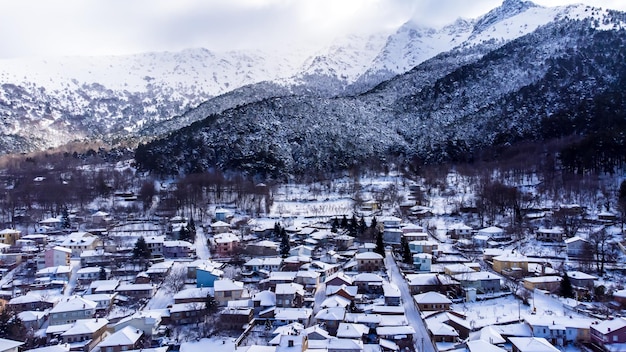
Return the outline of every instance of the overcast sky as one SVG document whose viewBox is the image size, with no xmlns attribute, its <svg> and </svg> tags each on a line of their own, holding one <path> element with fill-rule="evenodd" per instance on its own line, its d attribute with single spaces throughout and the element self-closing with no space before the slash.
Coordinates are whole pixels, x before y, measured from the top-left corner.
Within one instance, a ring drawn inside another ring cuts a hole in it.
<svg viewBox="0 0 626 352">
<path fill-rule="evenodd" d="M 443 26 L 459 17 L 475 18 L 500 5 L 503 0 L 0 0 L 0 58 L 60 55 L 116 55 L 152 51 L 175 51 L 187 48 L 202 47 L 217 51 L 259 47 L 276 47 L 289 42 L 306 43 L 313 46 L 325 43 L 342 33 L 372 31 L 397 27 L 412 18 L 428 26 Z M 538 5 L 551 6 L 581 2 L 600 7 L 626 10 L 626 0 L 537 0 Z"/>
</svg>

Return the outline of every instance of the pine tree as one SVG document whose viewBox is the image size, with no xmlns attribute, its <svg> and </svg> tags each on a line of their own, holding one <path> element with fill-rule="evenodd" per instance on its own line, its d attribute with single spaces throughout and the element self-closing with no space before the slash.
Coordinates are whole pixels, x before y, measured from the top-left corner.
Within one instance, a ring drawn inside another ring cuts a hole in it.
<svg viewBox="0 0 626 352">
<path fill-rule="evenodd" d="M 375 229 L 377 229 L 377 222 L 376 217 L 373 217 L 370 225 L 370 228 Z"/>
<path fill-rule="evenodd" d="M 574 296 L 574 292 L 572 284 L 570 279 L 566 272 L 564 274 L 560 283 L 560 294 L 562 297 L 569 298 L 573 298 Z"/>
<path fill-rule="evenodd" d="M 136 259 L 150 259 L 151 257 L 151 252 L 143 236 L 141 236 L 137 241 L 133 250 L 133 258 Z"/>
<path fill-rule="evenodd" d="M 278 222 L 275 222 L 274 227 L 273 233 L 275 237 L 275 238 L 279 238 L 281 235 L 281 230 L 282 228 Z"/>
<path fill-rule="evenodd" d="M 71 226 L 70 218 L 69 217 L 69 213 L 67 207 L 64 207 L 62 213 L 62 217 L 61 222 L 62 228 L 67 229 L 69 229 Z"/>
<path fill-rule="evenodd" d="M 351 236 L 355 236 L 357 231 L 358 223 L 358 222 L 354 213 L 349 222 L 348 229 L 349 233 Z"/>
<path fill-rule="evenodd" d="M 332 223 L 331 228 L 331 232 L 336 233 L 337 233 L 339 225 L 339 221 L 337 217 L 334 217 Z"/>
<path fill-rule="evenodd" d="M 186 226 L 181 226 L 179 233 L 178 239 L 182 241 L 189 241 L 190 234 L 189 231 Z"/>
<path fill-rule="evenodd" d="M 383 256 L 383 258 L 386 256 L 385 251 L 383 238 L 383 234 L 381 231 L 377 231 L 376 234 L 376 243 L 375 247 L 374 252 L 379 254 Z"/>
<path fill-rule="evenodd" d="M 283 258 L 285 258 L 289 256 L 290 246 L 289 236 L 288 235 L 284 228 L 282 228 L 281 231 L 280 253 Z"/>
<path fill-rule="evenodd" d="M 197 233 L 195 222 L 192 215 L 191 214 L 190 219 L 188 225 L 188 229 L 191 236 L 191 237 L 195 239 L 196 231 Z"/>
<path fill-rule="evenodd" d="M 365 220 L 363 216 L 361 216 L 359 220 L 357 232 L 357 235 L 361 236 L 366 231 L 367 227 Z"/>
<path fill-rule="evenodd" d="M 209 294 L 208 293 L 205 302 L 205 308 L 207 312 L 207 313 L 212 314 L 217 312 L 218 308 L 218 303 L 215 299 L 214 297 Z"/>
<path fill-rule="evenodd" d="M 99 275 L 99 280 L 107 280 L 107 274 L 105 269 L 102 265 L 100 268 Z"/>
<path fill-rule="evenodd" d="M 348 228 L 348 220 L 346 216 L 345 217 L 345 213 L 342 218 L 340 226 L 344 229 Z"/>
<path fill-rule="evenodd" d="M 405 237 L 403 235 L 401 238 L 400 248 L 400 252 L 402 257 L 403 262 L 408 264 L 412 264 L 413 262 L 412 254 L 410 250 L 409 244 Z"/>
</svg>

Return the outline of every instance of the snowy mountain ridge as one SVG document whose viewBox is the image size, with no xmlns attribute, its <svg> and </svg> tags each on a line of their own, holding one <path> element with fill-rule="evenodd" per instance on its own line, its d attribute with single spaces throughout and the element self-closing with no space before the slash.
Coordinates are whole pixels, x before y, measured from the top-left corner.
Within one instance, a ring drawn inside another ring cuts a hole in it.
<svg viewBox="0 0 626 352">
<path fill-rule="evenodd" d="M 109 142 L 115 139 L 135 137 L 139 134 L 149 137 L 166 133 L 196 121 L 210 114 L 219 113 L 229 108 L 266 98 L 294 94 L 329 96 L 361 93 L 438 55 L 456 48 L 468 48 L 490 42 L 490 49 L 531 32 L 540 26 L 562 18 L 584 18 L 593 16 L 600 22 L 607 12 L 581 6 L 546 8 L 521 0 L 505 0 L 502 6 L 475 20 L 460 19 L 440 29 L 428 28 L 409 21 L 392 33 L 377 33 L 369 35 L 354 35 L 339 39 L 327 49 L 311 54 L 301 50 L 286 50 L 280 53 L 244 52 L 217 53 L 206 49 L 190 49 L 175 53 L 150 53 L 126 56 L 45 58 L 41 59 L 0 60 L 0 133 L 3 137 L 0 147 L 1 153 L 35 150 L 60 145 L 68 141 L 99 138 Z M 195 106 L 201 106 L 201 111 L 190 112 Z M 474 56 L 486 53 L 473 51 Z"/>
</svg>

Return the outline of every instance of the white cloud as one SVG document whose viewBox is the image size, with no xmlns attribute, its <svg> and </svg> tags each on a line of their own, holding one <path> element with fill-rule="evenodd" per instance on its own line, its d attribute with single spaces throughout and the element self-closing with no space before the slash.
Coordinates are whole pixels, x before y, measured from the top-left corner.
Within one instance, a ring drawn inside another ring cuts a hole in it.
<svg viewBox="0 0 626 352">
<path fill-rule="evenodd" d="M 204 47 L 214 50 L 224 50 L 257 47 L 275 47 L 292 42 L 305 43 L 315 47 L 347 32 L 366 31 L 397 27 L 410 18 L 427 25 L 438 26 L 453 22 L 457 17 L 474 18 L 499 5 L 501 0 L 259 0 L 19 0 L 0 0 L 0 58 L 26 56 L 123 54 L 149 51 L 176 50 L 193 47 Z M 626 2 L 622 0 L 583 0 L 592 5 L 626 10 Z M 537 0 L 541 5 L 552 6 L 573 2 L 572 0 Z"/>
</svg>

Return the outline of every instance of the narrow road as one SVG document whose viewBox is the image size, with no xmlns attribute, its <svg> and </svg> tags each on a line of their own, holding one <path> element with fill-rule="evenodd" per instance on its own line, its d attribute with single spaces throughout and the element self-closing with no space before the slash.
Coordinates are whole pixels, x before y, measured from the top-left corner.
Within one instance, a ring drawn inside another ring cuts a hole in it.
<svg viewBox="0 0 626 352">
<path fill-rule="evenodd" d="M 199 226 L 196 230 L 196 236 L 194 244 L 195 244 L 196 252 L 198 259 L 210 259 L 211 255 L 208 247 L 207 240 L 205 233 L 203 228 Z"/>
<path fill-rule="evenodd" d="M 390 281 L 396 285 L 400 289 L 403 305 L 408 322 L 415 329 L 414 342 L 415 350 L 421 352 L 436 352 L 436 351 L 431 341 L 425 324 L 421 317 L 421 316 L 415 305 L 407 283 L 396 264 L 395 260 L 391 251 L 386 251 L 385 263 Z"/>
</svg>

